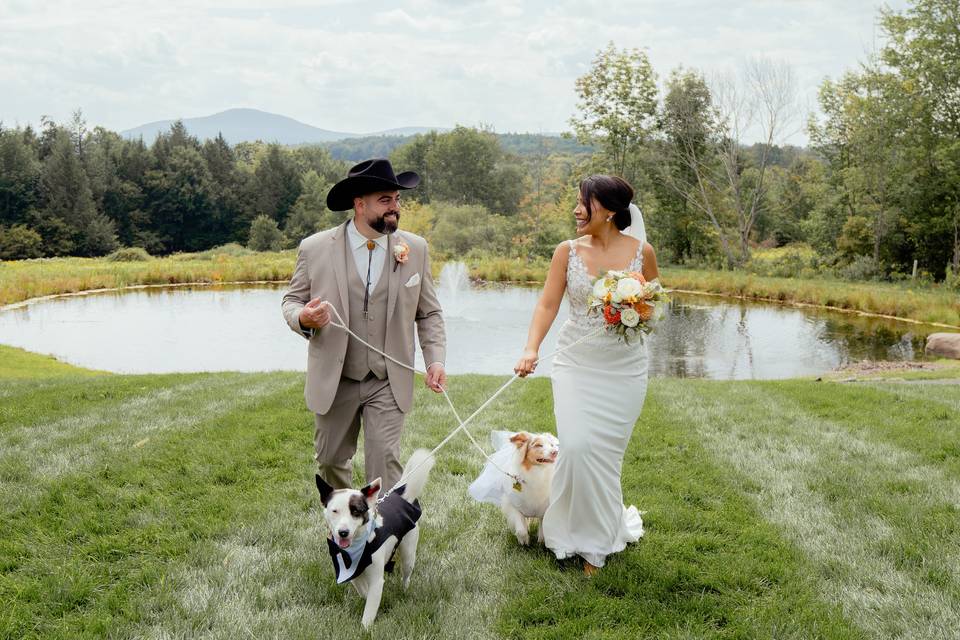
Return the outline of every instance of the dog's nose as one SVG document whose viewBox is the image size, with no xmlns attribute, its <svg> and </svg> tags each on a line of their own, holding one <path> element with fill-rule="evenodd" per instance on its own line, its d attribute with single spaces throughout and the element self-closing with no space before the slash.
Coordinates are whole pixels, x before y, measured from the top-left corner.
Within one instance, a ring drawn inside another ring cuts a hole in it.
<svg viewBox="0 0 960 640">
<path fill-rule="evenodd" d="M 349 530 L 340 530 L 339 529 L 338 534 L 341 538 L 347 538 L 349 535 Z"/>
</svg>

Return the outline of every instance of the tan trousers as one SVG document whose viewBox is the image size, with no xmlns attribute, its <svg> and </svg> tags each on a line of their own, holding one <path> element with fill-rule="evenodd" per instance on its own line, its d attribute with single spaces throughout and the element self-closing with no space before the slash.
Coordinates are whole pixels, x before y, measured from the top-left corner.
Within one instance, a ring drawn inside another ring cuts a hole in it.
<svg viewBox="0 0 960 640">
<path fill-rule="evenodd" d="M 352 486 L 352 459 L 356 451 L 360 427 L 363 425 L 365 474 L 367 483 L 380 476 L 384 492 L 392 487 L 402 476 L 402 467 L 399 461 L 401 435 L 405 416 L 397 405 L 388 381 L 371 376 L 361 382 L 341 378 L 332 406 L 326 414 L 315 414 L 315 456 L 321 477 L 334 488 L 347 488 Z"/>
</svg>

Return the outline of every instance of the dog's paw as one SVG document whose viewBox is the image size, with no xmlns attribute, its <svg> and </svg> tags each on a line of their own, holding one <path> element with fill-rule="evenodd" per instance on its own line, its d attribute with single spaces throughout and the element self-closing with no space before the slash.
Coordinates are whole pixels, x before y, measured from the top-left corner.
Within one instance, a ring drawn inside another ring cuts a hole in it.
<svg viewBox="0 0 960 640">
<path fill-rule="evenodd" d="M 518 530 L 515 532 L 519 544 L 523 546 L 529 546 L 529 533 L 526 531 L 522 531 Z"/>
<path fill-rule="evenodd" d="M 411 578 L 409 575 L 404 577 L 402 583 L 403 589 L 404 591 L 408 590 L 410 583 Z"/>
</svg>

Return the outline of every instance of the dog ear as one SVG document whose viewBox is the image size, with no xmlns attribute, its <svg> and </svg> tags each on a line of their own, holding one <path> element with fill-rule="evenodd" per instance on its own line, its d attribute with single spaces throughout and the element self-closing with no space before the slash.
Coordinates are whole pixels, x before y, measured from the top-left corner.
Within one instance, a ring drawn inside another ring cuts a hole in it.
<svg viewBox="0 0 960 640">
<path fill-rule="evenodd" d="M 322 503 L 323 503 L 325 507 L 329 499 L 334 491 L 334 489 L 323 480 L 317 473 L 315 477 L 317 487 L 320 494 Z"/>
<path fill-rule="evenodd" d="M 374 501 L 378 498 L 381 488 L 381 478 L 378 477 L 370 483 L 362 488 L 360 490 L 368 501 Z"/>
<path fill-rule="evenodd" d="M 515 445 L 517 449 L 523 448 L 531 437 L 530 433 L 523 431 L 516 433 L 511 437 L 509 441 Z"/>
</svg>

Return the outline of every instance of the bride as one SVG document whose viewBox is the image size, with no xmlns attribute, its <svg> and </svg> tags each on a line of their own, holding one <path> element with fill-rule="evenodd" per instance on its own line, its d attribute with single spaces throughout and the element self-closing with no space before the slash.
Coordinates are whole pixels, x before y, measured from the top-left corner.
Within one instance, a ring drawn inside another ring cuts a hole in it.
<svg viewBox="0 0 960 640">
<path fill-rule="evenodd" d="M 633 187 L 617 176 L 595 175 L 581 181 L 575 214 L 578 239 L 565 241 L 555 249 L 543 292 L 534 311 L 524 351 L 514 370 L 522 377 L 534 372 L 541 343 L 552 324 L 566 291 L 570 314 L 558 336 L 558 350 L 589 335 L 593 335 L 559 354 L 554 361 L 552 376 L 555 418 L 561 447 L 548 507 L 542 521 L 545 543 L 559 559 L 579 555 L 584 561 L 584 572 L 590 576 L 603 566 L 607 555 L 620 551 L 643 535 L 643 523 L 635 506 L 623 506 L 620 475 L 623 456 L 644 402 L 647 384 L 647 350 L 643 340 L 620 341 L 615 334 L 597 331 L 604 326 L 603 316 L 586 314 L 594 279 L 609 270 L 640 271 L 648 282 L 659 277 L 653 248 L 646 242 L 641 213 L 632 203 Z"/>
</svg>

